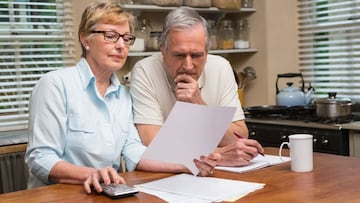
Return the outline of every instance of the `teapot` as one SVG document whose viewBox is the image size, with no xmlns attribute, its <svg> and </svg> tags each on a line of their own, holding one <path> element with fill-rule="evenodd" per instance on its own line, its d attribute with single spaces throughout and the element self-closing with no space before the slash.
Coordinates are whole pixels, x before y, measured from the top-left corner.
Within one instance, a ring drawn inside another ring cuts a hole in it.
<svg viewBox="0 0 360 203">
<path fill-rule="evenodd" d="M 283 74 L 278 74 L 276 82 L 276 104 L 280 106 L 298 106 L 307 105 L 311 102 L 311 97 L 315 89 L 311 86 L 310 82 L 308 90 L 305 94 L 304 87 L 304 82 L 303 78 L 302 73 L 287 73 Z M 287 82 L 287 87 L 286 87 L 280 91 L 278 87 L 278 82 L 279 78 L 290 78 L 292 77 L 300 77 L 301 79 L 302 84 L 301 89 L 298 88 L 293 86 L 293 82 Z"/>
</svg>

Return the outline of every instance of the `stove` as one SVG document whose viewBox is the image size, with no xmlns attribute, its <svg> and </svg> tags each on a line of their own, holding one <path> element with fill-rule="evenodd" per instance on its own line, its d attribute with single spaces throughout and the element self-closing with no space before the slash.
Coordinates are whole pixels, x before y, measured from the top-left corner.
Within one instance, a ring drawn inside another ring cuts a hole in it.
<svg viewBox="0 0 360 203">
<path fill-rule="evenodd" d="M 326 119 L 317 117 L 314 112 L 305 115 L 303 114 L 250 114 L 245 111 L 246 120 L 245 120 L 249 130 L 249 138 L 256 139 L 261 143 L 263 147 L 279 147 L 282 142 L 288 141 L 288 136 L 292 134 L 304 133 L 313 135 L 314 152 L 318 152 L 349 156 L 349 129 L 342 129 L 342 125 L 351 122 L 360 121 L 360 114 L 354 113 L 348 116 L 331 119 Z"/>
</svg>

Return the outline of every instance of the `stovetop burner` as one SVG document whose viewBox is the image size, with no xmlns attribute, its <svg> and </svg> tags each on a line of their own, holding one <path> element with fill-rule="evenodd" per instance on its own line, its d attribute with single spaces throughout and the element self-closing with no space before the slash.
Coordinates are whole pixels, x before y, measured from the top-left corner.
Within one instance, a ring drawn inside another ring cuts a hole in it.
<svg viewBox="0 0 360 203">
<path fill-rule="evenodd" d="M 351 114 L 347 116 L 332 118 L 321 118 L 316 115 L 316 110 L 315 106 L 311 105 L 305 106 L 297 106 L 291 107 L 277 106 L 265 105 L 252 107 L 248 107 L 244 109 L 246 119 L 247 118 L 261 119 L 274 120 L 282 120 L 297 121 L 301 121 L 306 123 L 311 122 L 322 124 L 344 124 L 353 122 L 360 121 L 360 103 L 354 103 L 351 107 Z"/>
</svg>

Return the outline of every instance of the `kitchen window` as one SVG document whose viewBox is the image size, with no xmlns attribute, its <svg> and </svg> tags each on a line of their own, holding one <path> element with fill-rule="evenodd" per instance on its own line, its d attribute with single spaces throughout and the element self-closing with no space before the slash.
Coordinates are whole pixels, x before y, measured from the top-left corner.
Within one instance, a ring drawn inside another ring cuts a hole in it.
<svg viewBox="0 0 360 203">
<path fill-rule="evenodd" d="M 307 85 L 310 81 L 315 88 L 315 97 L 327 97 L 329 92 L 336 92 L 338 97 L 346 97 L 350 98 L 354 101 L 360 101 L 360 0 L 298 0 L 299 25 L 299 62 L 300 68 Z"/>
<path fill-rule="evenodd" d="M 0 101 L 0 131 L 4 131 L 26 129 L 28 124 L 29 100 L 33 87 L 42 75 L 50 71 L 64 67 L 70 66 L 74 64 L 74 45 L 71 4 L 71 0 L 0 0 Z"/>
</svg>

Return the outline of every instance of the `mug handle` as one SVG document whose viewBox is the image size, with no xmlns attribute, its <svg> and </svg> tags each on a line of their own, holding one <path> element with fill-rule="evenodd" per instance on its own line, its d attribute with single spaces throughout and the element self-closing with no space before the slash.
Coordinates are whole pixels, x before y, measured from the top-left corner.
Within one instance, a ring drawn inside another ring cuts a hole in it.
<svg viewBox="0 0 360 203">
<path fill-rule="evenodd" d="M 280 146 L 279 152 L 279 156 L 282 161 L 285 161 L 282 156 L 282 150 L 285 144 L 286 145 L 290 148 L 290 146 L 289 142 L 283 142 Z"/>
</svg>

